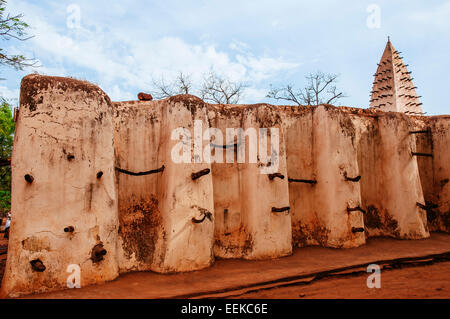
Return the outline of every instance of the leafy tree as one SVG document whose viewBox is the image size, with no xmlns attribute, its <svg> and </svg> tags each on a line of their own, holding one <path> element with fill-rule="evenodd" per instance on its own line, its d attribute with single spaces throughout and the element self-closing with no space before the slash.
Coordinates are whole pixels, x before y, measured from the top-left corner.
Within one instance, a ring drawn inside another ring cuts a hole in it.
<svg viewBox="0 0 450 319">
<path fill-rule="evenodd" d="M 3 100 L 0 105 L 0 216 L 4 216 L 10 210 L 11 192 L 11 171 L 9 161 L 11 157 L 13 145 L 13 136 L 15 127 L 15 123 L 10 106 L 7 102 Z"/>
<path fill-rule="evenodd" d="M 32 37 L 27 36 L 26 30 L 30 27 L 28 24 L 22 20 L 23 16 L 22 14 L 15 15 L 11 15 L 5 12 L 7 0 L 0 0 L 0 39 L 4 40 L 8 40 L 15 39 L 15 40 L 24 41 Z M 23 67 L 36 66 L 37 62 L 35 59 L 29 59 L 22 55 L 12 54 L 8 54 L 4 48 L 0 48 L 0 65 L 4 65 L 12 67 L 18 70 L 23 70 Z"/>
<path fill-rule="evenodd" d="M 271 87 L 271 89 L 267 95 L 268 98 L 271 98 L 279 101 L 282 100 L 295 103 L 298 105 L 309 105 L 331 104 L 342 98 L 347 97 L 344 93 L 338 90 L 336 86 L 337 79 L 340 75 L 332 74 L 325 74 L 319 71 L 317 73 L 306 75 L 307 84 L 302 90 L 295 90 L 293 86 L 289 85 L 279 88 L 275 88 Z"/>
<path fill-rule="evenodd" d="M 11 199 L 11 175 L 10 160 L 13 144 L 13 137 L 15 125 L 10 106 L 3 97 L 0 97 L 0 217 L 4 216 L 10 209 Z M 7 41 L 11 40 L 24 41 L 30 38 L 25 31 L 30 27 L 27 23 L 22 20 L 23 14 L 12 15 L 6 12 L 7 0 L 0 0 L 0 40 Z M 20 54 L 9 54 L 4 47 L 0 47 L 0 66 L 12 67 L 17 70 L 23 70 L 25 67 L 36 66 L 37 62 L 35 59 L 30 59 Z"/>
</svg>

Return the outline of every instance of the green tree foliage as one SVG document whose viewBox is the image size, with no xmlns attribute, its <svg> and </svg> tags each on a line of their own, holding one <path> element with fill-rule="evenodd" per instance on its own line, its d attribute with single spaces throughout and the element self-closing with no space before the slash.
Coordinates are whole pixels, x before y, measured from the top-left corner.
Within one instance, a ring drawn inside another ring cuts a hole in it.
<svg viewBox="0 0 450 319">
<path fill-rule="evenodd" d="M 13 136 L 15 127 L 15 123 L 10 106 L 7 102 L 3 100 L 0 105 L 0 216 L 4 216 L 10 209 L 11 199 L 11 170 L 9 165 L 7 165 L 11 157 L 13 145 Z"/>
<path fill-rule="evenodd" d="M 8 41 L 12 39 L 15 40 L 24 41 L 31 38 L 27 36 L 26 30 L 30 27 L 27 23 L 22 20 L 23 16 L 22 14 L 15 15 L 11 15 L 8 13 L 6 13 L 6 0 L 0 0 L 0 39 Z M 17 70 L 21 70 L 25 67 L 32 66 L 36 66 L 37 62 L 35 59 L 29 59 L 22 55 L 18 54 L 8 54 L 4 48 L 0 48 L 0 65 L 13 67 Z"/>
<path fill-rule="evenodd" d="M 11 156 L 13 144 L 13 138 L 15 123 L 11 110 L 11 106 L 6 101 L 3 97 L 0 97 L 0 217 L 3 217 L 10 210 L 11 200 L 11 169 L 9 165 L 9 161 Z M 29 27 L 27 23 L 23 21 L 23 14 L 12 15 L 6 12 L 7 0 L 0 0 L 0 43 L 3 44 L 7 41 L 24 41 L 30 38 L 26 32 Z M 37 62 L 35 59 L 30 59 L 20 54 L 11 54 L 2 46 L 0 49 L 0 66 L 12 67 L 17 70 L 23 70 L 25 67 L 36 66 Z"/>
</svg>

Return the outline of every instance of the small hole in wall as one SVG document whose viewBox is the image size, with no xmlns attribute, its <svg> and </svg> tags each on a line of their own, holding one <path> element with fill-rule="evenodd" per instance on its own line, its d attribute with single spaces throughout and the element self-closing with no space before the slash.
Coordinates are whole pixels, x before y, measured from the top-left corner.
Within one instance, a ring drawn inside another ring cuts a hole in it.
<svg viewBox="0 0 450 319">
<path fill-rule="evenodd" d="M 95 263 L 102 261 L 107 253 L 106 249 L 104 249 L 103 244 L 102 245 L 101 243 L 94 246 L 91 253 L 91 260 Z"/>
<path fill-rule="evenodd" d="M 26 181 L 27 182 L 31 184 L 34 180 L 33 176 L 29 175 L 31 174 L 26 174 L 24 177 L 24 178 Z"/>
<path fill-rule="evenodd" d="M 99 171 L 96 176 L 98 178 L 96 179 L 100 179 L 103 175 L 103 172 L 101 171 Z"/>
<path fill-rule="evenodd" d="M 70 233 L 74 232 L 74 227 L 72 226 L 68 226 L 64 228 L 64 232 L 67 232 L 65 233 L 70 232 Z"/>
<path fill-rule="evenodd" d="M 40 259 L 37 259 L 30 261 L 31 266 L 34 271 L 38 272 L 42 272 L 46 270 L 46 268 L 42 261 Z"/>
</svg>

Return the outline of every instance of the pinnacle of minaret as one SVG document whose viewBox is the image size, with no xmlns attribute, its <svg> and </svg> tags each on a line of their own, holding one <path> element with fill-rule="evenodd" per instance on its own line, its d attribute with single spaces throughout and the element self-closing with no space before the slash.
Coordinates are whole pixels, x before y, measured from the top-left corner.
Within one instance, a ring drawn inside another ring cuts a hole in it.
<svg viewBox="0 0 450 319">
<path fill-rule="evenodd" d="M 422 111 L 422 105 L 416 92 L 416 88 L 412 81 L 411 72 L 408 72 L 407 67 L 403 62 L 399 52 L 394 48 L 388 36 L 388 41 L 385 49 L 378 66 L 377 71 L 374 75 L 374 79 L 370 102 L 370 107 L 379 109 L 384 111 L 401 112 L 413 115 L 416 114 L 424 114 Z"/>
</svg>

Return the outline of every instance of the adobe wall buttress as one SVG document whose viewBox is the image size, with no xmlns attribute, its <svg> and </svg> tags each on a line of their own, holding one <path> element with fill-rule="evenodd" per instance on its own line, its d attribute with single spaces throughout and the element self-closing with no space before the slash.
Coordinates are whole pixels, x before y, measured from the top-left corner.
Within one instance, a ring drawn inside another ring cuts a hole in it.
<svg viewBox="0 0 450 319">
<path fill-rule="evenodd" d="M 159 190 L 158 186 L 163 182 L 161 173 L 136 176 L 117 171 L 116 176 L 119 203 L 118 208 L 119 224 L 117 249 L 118 247 L 118 261 L 120 272 L 151 270 L 153 265 L 159 262 L 158 248 L 164 245 L 162 239 L 166 232 L 159 207 L 158 196 Z M 163 164 L 159 162 L 161 122 L 162 102 L 140 102 L 134 101 L 123 103 L 113 103 L 114 109 L 114 132 L 115 166 L 128 172 L 137 173 L 160 168 Z"/>
<path fill-rule="evenodd" d="M 388 236 L 407 239 L 417 239 L 429 237 L 426 219 L 426 213 L 416 205 L 424 202 L 417 161 L 417 157 L 412 154 L 416 151 L 415 139 L 410 133 L 412 126 L 410 119 L 405 114 L 388 112 L 390 113 L 378 113 L 374 116 L 363 120 L 355 119 L 357 121 L 361 121 L 359 126 L 358 157 L 361 173 L 361 194 L 363 207 L 366 212 L 364 220 L 368 236 Z"/>
<path fill-rule="evenodd" d="M 360 208 L 361 204 L 359 181 L 359 172 L 355 139 L 355 128 L 347 113 L 333 107 L 325 106 L 311 108 L 307 111 L 293 112 L 288 127 L 288 173 L 290 181 L 290 195 L 294 244 L 301 246 L 310 245 L 319 245 L 338 248 L 347 247 L 355 247 L 365 243 L 363 214 Z"/>
<path fill-rule="evenodd" d="M 450 138 L 450 116 L 436 116 L 430 117 L 418 116 L 412 117 L 413 125 L 412 131 L 417 143 L 416 151 L 422 155 L 418 157 L 418 164 L 422 187 L 424 195 L 424 203 L 430 231 L 439 231 L 450 232 L 450 185 L 449 181 L 450 175 L 450 150 L 448 146 Z"/>
<path fill-rule="evenodd" d="M 112 109 L 111 102 L 104 92 L 90 83 L 64 78 L 29 75 L 22 80 L 20 101 L 21 105 L 15 133 L 12 161 L 12 219 L 7 262 L 1 289 L 2 296 L 15 296 L 67 287 L 67 266 L 74 264 L 80 266 L 82 286 L 112 280 L 118 276 L 118 268 L 116 260 L 116 248 L 118 224 L 114 161 Z"/>
<path fill-rule="evenodd" d="M 193 181 L 192 174 L 210 168 L 210 164 L 195 163 L 194 153 L 189 146 L 188 163 L 175 163 L 172 158 L 172 150 L 179 141 L 177 136 L 172 136 L 176 128 L 185 128 L 189 131 L 194 129 L 194 121 L 199 120 L 202 124 L 203 128 L 207 129 L 206 108 L 202 101 L 192 96 L 159 101 L 115 103 L 115 141 L 117 173 L 117 185 L 119 192 L 119 265 L 121 272 L 136 270 L 151 270 L 159 272 L 171 272 L 196 270 L 209 266 L 215 260 L 212 249 L 214 211 L 211 173 Z M 202 219 L 205 213 L 208 217 L 200 223 L 193 222 Z"/>
</svg>

